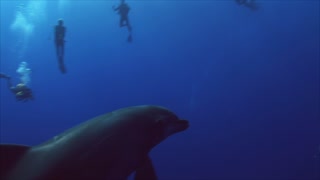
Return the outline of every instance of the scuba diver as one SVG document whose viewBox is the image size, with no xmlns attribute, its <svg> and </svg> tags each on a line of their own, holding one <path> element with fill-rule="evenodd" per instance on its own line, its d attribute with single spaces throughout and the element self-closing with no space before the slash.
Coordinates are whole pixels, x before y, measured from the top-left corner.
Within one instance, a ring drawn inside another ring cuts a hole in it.
<svg viewBox="0 0 320 180">
<path fill-rule="evenodd" d="M 20 101 L 25 102 L 29 100 L 33 100 L 34 98 L 32 92 L 32 91 L 26 84 L 22 83 L 17 84 L 16 86 L 12 85 L 11 78 L 11 77 L 5 74 L 1 73 L 0 74 L 0 78 L 4 78 L 7 79 L 7 83 L 10 90 L 15 96 L 17 101 Z"/>
<path fill-rule="evenodd" d="M 239 5 L 243 5 L 247 7 L 252 10 L 257 10 L 258 8 L 255 2 L 255 0 L 235 0 Z"/>
<path fill-rule="evenodd" d="M 119 24 L 121 28 L 122 27 L 127 26 L 129 33 L 129 35 L 127 39 L 128 42 L 132 42 L 132 28 L 128 18 L 128 14 L 130 10 L 130 8 L 126 2 L 125 4 L 125 0 L 121 0 L 120 6 L 119 4 L 118 7 L 112 6 L 114 7 L 112 7 L 114 11 L 118 11 L 118 13 L 120 16 L 120 20 Z"/>
<path fill-rule="evenodd" d="M 56 54 L 57 54 L 60 71 L 63 73 L 66 73 L 66 69 L 64 63 L 64 48 L 65 42 L 64 37 L 65 39 L 66 28 L 63 24 L 63 20 L 61 19 L 58 20 L 58 25 L 56 25 L 54 29 L 55 33 L 55 38 Z"/>
</svg>

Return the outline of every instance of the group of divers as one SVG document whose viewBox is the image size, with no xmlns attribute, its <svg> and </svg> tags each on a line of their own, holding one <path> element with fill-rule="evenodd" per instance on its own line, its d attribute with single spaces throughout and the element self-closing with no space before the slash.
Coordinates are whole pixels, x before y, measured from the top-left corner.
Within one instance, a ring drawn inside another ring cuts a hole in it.
<svg viewBox="0 0 320 180">
<path fill-rule="evenodd" d="M 12 78 L 10 76 L 0 72 L 0 78 L 6 79 L 9 90 L 13 93 L 17 101 L 25 102 L 34 99 L 32 91 L 28 84 L 29 84 L 30 79 L 29 75 L 31 71 L 27 66 L 27 62 L 22 62 L 16 72 L 21 75 L 21 82 L 14 86 L 12 82 Z M 64 63 L 64 52 L 65 38 L 66 28 L 62 19 L 58 19 L 58 24 L 54 28 L 54 32 L 56 52 L 58 60 L 59 70 L 60 68 L 61 73 L 66 73 L 66 69 Z M 121 27 L 127 27 L 129 34 L 127 38 L 127 42 L 132 42 L 132 28 L 128 16 L 130 9 L 128 5 L 124 0 L 120 0 L 120 4 L 117 7 L 113 6 L 113 10 L 117 12 L 120 16 L 120 20 L 119 25 Z M 235 0 L 237 4 L 247 7 L 252 10 L 256 10 L 257 7 L 254 0 Z"/>
</svg>

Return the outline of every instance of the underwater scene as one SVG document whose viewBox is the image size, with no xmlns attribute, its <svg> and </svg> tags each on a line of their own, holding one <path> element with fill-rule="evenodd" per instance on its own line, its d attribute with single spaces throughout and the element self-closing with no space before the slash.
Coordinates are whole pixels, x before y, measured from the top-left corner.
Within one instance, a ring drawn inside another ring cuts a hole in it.
<svg viewBox="0 0 320 180">
<path fill-rule="evenodd" d="M 18 0 L 0 0 L 0 7 L 0 172 L 0 180 L 123 180 L 127 179 L 148 180 L 320 180 L 320 0 L 314 0 Z"/>
</svg>

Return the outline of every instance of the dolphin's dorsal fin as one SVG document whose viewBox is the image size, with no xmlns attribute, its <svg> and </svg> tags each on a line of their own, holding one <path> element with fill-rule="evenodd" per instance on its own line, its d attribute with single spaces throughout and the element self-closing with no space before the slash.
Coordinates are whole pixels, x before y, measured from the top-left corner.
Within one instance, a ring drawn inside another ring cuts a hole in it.
<svg viewBox="0 0 320 180">
<path fill-rule="evenodd" d="M 154 168 L 151 160 L 150 157 L 147 157 L 145 161 L 136 171 L 134 178 L 134 180 L 156 180 L 158 179 Z"/>
<path fill-rule="evenodd" d="M 31 147 L 22 145 L 6 144 L 1 144 L 0 147 L 0 179 L 3 179 L 6 175 L 15 165 L 21 158 Z"/>
</svg>

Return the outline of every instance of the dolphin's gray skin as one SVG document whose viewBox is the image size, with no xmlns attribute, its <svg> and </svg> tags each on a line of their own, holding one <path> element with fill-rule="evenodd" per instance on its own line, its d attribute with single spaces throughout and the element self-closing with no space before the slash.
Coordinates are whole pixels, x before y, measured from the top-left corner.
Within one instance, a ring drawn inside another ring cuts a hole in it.
<svg viewBox="0 0 320 180">
<path fill-rule="evenodd" d="M 17 145 L 0 145 L 0 179 L 3 180 L 125 180 L 131 173 L 136 172 L 135 177 L 136 180 L 153 180 L 157 178 L 148 154 L 150 150 L 170 135 L 187 129 L 189 125 L 187 120 L 181 120 L 173 113 L 164 107 L 144 105 L 146 106 L 136 106 L 120 109 L 107 114 L 96 117 L 73 128 L 61 134 L 42 144 L 32 147 Z"/>
</svg>

